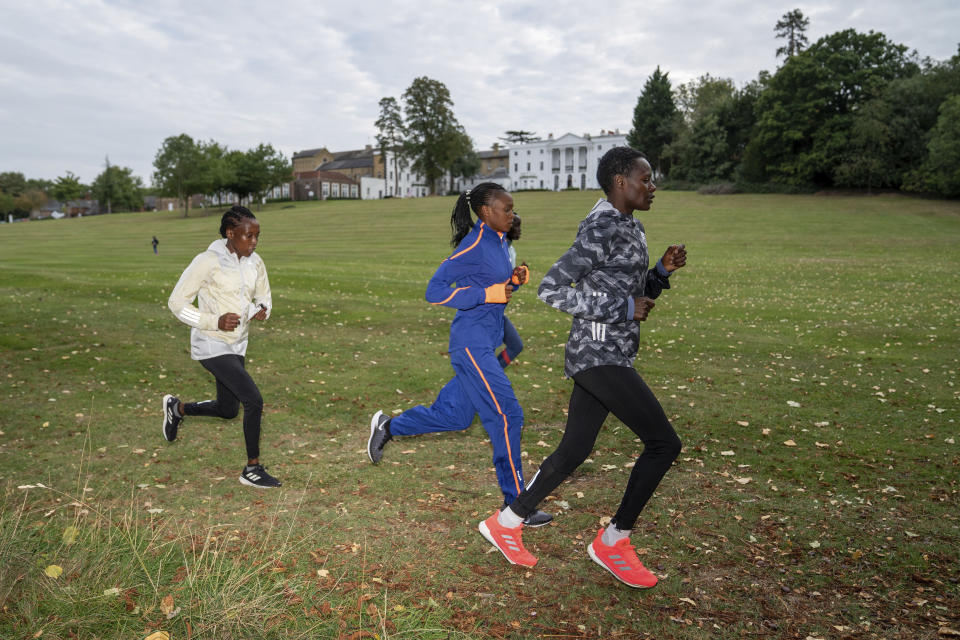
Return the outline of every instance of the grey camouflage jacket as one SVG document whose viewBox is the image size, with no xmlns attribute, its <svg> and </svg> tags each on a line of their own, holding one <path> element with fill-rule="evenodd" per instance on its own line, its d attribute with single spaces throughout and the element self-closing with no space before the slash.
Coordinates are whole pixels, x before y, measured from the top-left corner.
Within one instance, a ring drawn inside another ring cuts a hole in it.
<svg viewBox="0 0 960 640">
<path fill-rule="evenodd" d="M 549 305 L 574 316 L 565 352 L 565 374 L 571 377 L 584 370 L 601 365 L 633 366 L 639 343 L 638 323 L 632 319 L 634 306 L 633 297 L 657 298 L 662 290 L 670 287 L 666 271 L 660 266 L 648 270 L 649 259 L 643 225 L 631 215 L 623 215 L 607 201 L 601 198 L 580 225 L 573 245 L 551 268 L 544 277 L 538 289 L 538 297 Z"/>
</svg>

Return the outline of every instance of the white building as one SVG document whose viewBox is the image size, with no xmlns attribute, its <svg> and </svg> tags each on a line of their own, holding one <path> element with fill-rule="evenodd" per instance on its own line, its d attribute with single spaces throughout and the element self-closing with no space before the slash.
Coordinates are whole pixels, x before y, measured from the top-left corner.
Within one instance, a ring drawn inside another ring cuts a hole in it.
<svg viewBox="0 0 960 640">
<path fill-rule="evenodd" d="M 382 199 L 387 193 L 385 178 L 378 178 L 370 176 L 362 176 L 360 179 L 360 198 L 365 200 L 376 199 Z"/>
<path fill-rule="evenodd" d="M 601 135 L 593 136 L 586 134 L 579 136 L 569 133 L 555 139 L 551 133 L 547 139 L 512 145 L 509 150 L 509 176 L 514 190 L 534 189 L 559 190 L 570 188 L 582 190 L 600 188 L 596 180 L 596 173 L 598 161 L 606 151 L 615 146 L 627 146 L 626 136 L 618 131 L 612 132 L 601 131 Z"/>
<path fill-rule="evenodd" d="M 410 167 L 409 162 L 399 158 L 395 167 L 394 163 L 393 152 L 387 150 L 385 158 L 384 172 L 385 188 L 384 197 L 423 197 L 429 195 L 430 190 L 425 178 L 421 174 L 414 172 Z M 446 175 L 441 179 L 438 194 L 444 194 L 449 183 L 449 176 Z"/>
</svg>

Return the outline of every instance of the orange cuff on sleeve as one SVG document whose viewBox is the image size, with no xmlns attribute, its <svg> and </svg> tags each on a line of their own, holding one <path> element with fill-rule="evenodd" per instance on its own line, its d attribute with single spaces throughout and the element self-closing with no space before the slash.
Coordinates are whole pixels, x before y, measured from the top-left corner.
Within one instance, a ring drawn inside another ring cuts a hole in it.
<svg viewBox="0 0 960 640">
<path fill-rule="evenodd" d="M 505 304 L 508 302 L 505 289 L 506 283 L 498 283 L 485 288 L 485 303 L 500 303 Z"/>
</svg>

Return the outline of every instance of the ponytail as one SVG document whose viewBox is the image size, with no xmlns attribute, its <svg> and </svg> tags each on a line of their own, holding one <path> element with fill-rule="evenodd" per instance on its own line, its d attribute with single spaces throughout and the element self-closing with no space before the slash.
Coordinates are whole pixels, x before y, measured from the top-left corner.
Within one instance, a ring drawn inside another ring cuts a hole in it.
<svg viewBox="0 0 960 640">
<path fill-rule="evenodd" d="M 474 224 L 471 215 L 471 211 L 479 216 L 479 210 L 484 205 L 490 205 L 494 196 L 498 193 L 507 191 L 500 185 L 489 181 L 477 185 L 461 194 L 458 198 L 452 213 L 450 222 L 452 231 L 452 238 L 451 243 L 454 248 L 468 235 Z"/>
</svg>

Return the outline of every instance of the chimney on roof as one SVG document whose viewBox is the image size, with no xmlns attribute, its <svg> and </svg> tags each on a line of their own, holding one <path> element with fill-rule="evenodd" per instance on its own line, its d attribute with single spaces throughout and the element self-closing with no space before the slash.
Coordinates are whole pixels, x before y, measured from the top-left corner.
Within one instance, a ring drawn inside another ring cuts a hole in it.
<svg viewBox="0 0 960 640">
<path fill-rule="evenodd" d="M 495 152 L 498 152 L 499 150 L 499 144 L 498 142 L 494 142 L 492 146 L 492 150 Z"/>
<path fill-rule="evenodd" d="M 548 133 L 548 139 L 551 140 L 553 139 L 553 135 L 552 132 L 550 133 Z"/>
<path fill-rule="evenodd" d="M 365 146 L 365 150 L 370 151 L 372 150 L 372 145 L 370 144 L 366 144 Z"/>
</svg>

